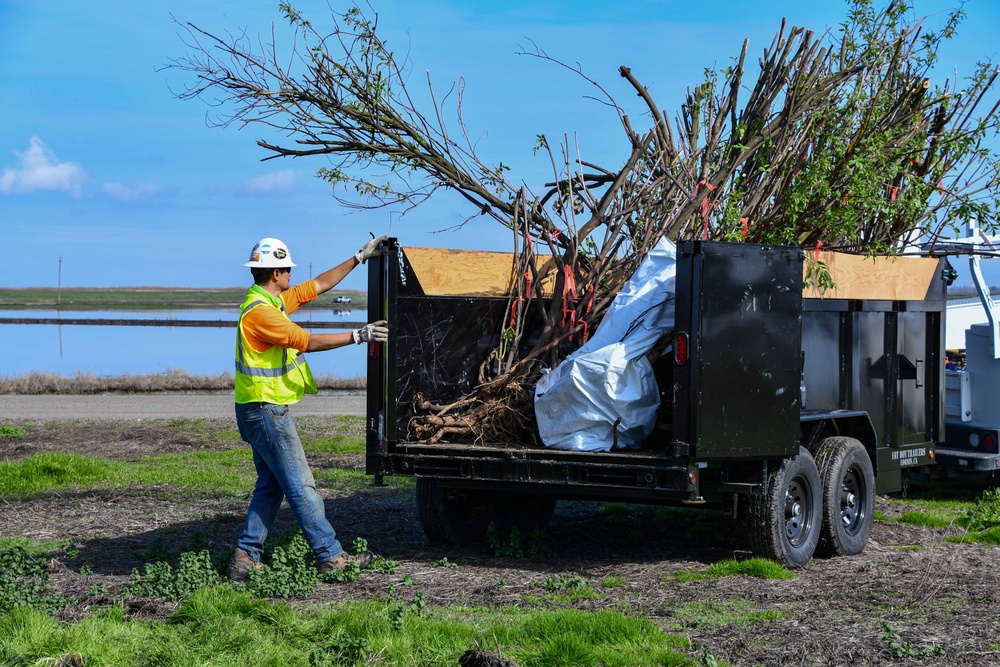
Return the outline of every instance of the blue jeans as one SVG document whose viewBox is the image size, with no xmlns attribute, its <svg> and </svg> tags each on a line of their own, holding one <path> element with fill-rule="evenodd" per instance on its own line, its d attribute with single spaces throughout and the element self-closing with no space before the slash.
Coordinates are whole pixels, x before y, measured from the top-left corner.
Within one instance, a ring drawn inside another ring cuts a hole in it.
<svg viewBox="0 0 1000 667">
<path fill-rule="evenodd" d="M 251 445 L 258 478 L 252 496 L 245 525 L 236 545 L 259 563 L 267 535 L 282 502 L 286 498 L 318 563 L 338 557 L 344 551 L 333 528 L 325 516 L 324 503 L 316 488 L 315 481 L 307 461 L 287 405 L 260 403 L 248 403 L 235 405 L 238 426 L 242 439 Z"/>
</svg>

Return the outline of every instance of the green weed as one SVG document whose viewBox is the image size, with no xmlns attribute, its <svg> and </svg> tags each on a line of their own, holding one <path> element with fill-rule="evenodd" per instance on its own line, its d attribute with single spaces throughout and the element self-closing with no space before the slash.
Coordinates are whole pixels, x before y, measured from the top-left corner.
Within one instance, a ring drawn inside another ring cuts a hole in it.
<svg viewBox="0 0 1000 667">
<path fill-rule="evenodd" d="M 106 596 L 108 592 L 107 585 L 105 582 L 102 581 L 97 583 L 88 590 L 85 595 L 89 597 L 101 597 Z"/>
<path fill-rule="evenodd" d="M 399 562 L 394 560 L 385 558 L 378 554 L 374 554 L 368 568 L 371 571 L 389 575 L 395 574 L 400 564 Z"/>
<path fill-rule="evenodd" d="M 372 655 L 376 653 L 375 648 L 368 637 L 360 636 L 354 636 L 342 629 L 336 633 L 320 642 L 318 646 L 310 652 L 308 658 L 310 667 L 333 667 L 343 665 L 365 664 Z"/>
<path fill-rule="evenodd" d="M 964 514 L 959 520 L 959 524 L 971 531 L 987 531 L 994 528 L 1000 527 L 1000 488 L 987 489 L 977 500 L 972 507 L 966 510 Z"/>
<path fill-rule="evenodd" d="M 356 580 L 360 576 L 361 570 L 355 563 L 350 563 L 344 568 L 320 575 L 321 580 L 331 583 L 342 583 Z M 363 554 L 368 548 L 367 540 L 359 537 L 354 540 L 354 546 L 355 554 Z M 379 566 L 392 571 L 388 573 L 395 572 L 395 567 L 398 567 L 398 563 L 381 559 Z M 375 564 L 375 557 L 373 556 L 371 566 Z"/>
<path fill-rule="evenodd" d="M 330 572 L 325 572 L 318 577 L 329 584 L 343 584 L 355 580 L 361 576 L 361 568 L 355 563 L 348 563 L 344 568 Z"/>
<path fill-rule="evenodd" d="M 131 596 L 178 601 L 184 600 L 201 588 L 221 585 L 224 580 L 214 568 L 209 551 L 189 552 L 181 554 L 176 569 L 167 562 L 161 561 L 146 564 L 141 574 L 137 568 L 133 570 L 130 583 L 125 590 L 125 596 Z"/>
<path fill-rule="evenodd" d="M 699 667 L 722 667 L 728 663 L 719 661 L 711 652 L 707 647 L 698 657 L 696 665 Z"/>
<path fill-rule="evenodd" d="M 613 589 L 621 586 L 626 584 L 627 580 L 621 577 L 615 576 L 605 576 L 601 581 L 601 585 L 605 588 Z"/>
<path fill-rule="evenodd" d="M 487 538 L 491 551 L 495 556 L 507 558 L 542 558 L 550 552 L 548 545 L 548 533 L 543 529 L 536 529 L 523 533 L 516 527 L 508 531 L 497 530 L 491 525 L 487 533 Z"/>
<path fill-rule="evenodd" d="M 903 641 L 900 635 L 887 622 L 881 622 L 883 637 L 888 643 L 888 650 L 891 655 L 897 659 L 914 658 L 919 658 L 944 655 L 948 652 L 945 646 L 936 644 L 923 648 L 916 648 L 911 642 Z"/>
<path fill-rule="evenodd" d="M 601 596 L 592 588 L 587 580 L 577 575 L 558 577 L 550 576 L 542 581 L 536 581 L 533 585 L 544 589 L 550 593 L 546 598 L 557 602 L 574 603 L 583 599 L 596 599 Z"/>
<path fill-rule="evenodd" d="M 44 569 L 42 562 L 20 547 L 12 547 L 0 551 L 0 613 L 5 613 L 19 607 L 27 607 L 52 614 L 65 606 L 66 600 L 61 596 L 50 591 L 49 586 L 49 575 Z"/>
<path fill-rule="evenodd" d="M 287 599 L 303 597 L 313 592 L 320 578 L 313 564 L 314 558 L 311 550 L 300 531 L 284 535 L 281 545 L 273 546 L 268 564 L 258 570 L 251 570 L 247 590 L 256 597 Z"/>
<path fill-rule="evenodd" d="M 561 591 L 577 589 L 586 587 L 590 584 L 586 580 L 578 575 L 560 577 L 550 576 L 543 581 L 534 583 L 535 586 L 543 588 L 549 591 Z"/>
<path fill-rule="evenodd" d="M 410 607 L 412 611 L 418 615 L 420 615 L 426 607 L 426 602 L 425 597 L 423 593 L 418 591 L 414 596 L 414 600 Z"/>
<path fill-rule="evenodd" d="M 21 427 L 9 425 L 0 425 L 0 438 L 23 438 L 27 436 L 27 431 Z"/>
</svg>

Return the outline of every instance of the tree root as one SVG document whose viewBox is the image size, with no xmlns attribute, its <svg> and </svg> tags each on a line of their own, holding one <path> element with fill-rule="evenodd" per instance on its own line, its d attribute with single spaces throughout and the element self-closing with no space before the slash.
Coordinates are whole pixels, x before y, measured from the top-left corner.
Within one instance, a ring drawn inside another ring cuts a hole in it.
<svg viewBox="0 0 1000 667">
<path fill-rule="evenodd" d="M 507 383 L 501 387 L 482 385 L 469 395 L 456 402 L 448 404 L 434 404 L 418 394 L 412 404 L 413 414 L 408 422 L 407 435 L 412 440 L 428 443 L 451 442 L 513 446 L 538 443 L 533 404 L 533 384 Z"/>
</svg>

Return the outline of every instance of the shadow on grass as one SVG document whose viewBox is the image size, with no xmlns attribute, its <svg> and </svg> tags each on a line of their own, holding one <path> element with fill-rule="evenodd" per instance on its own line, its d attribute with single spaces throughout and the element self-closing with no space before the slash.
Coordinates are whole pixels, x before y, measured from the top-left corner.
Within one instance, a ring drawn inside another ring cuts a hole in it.
<svg viewBox="0 0 1000 667">
<path fill-rule="evenodd" d="M 539 547 L 520 558 L 495 556 L 488 539 L 467 546 L 430 543 L 418 520 L 412 487 L 398 488 L 369 488 L 326 501 L 326 513 L 345 549 L 351 551 L 355 537 L 364 538 L 373 552 L 396 561 L 434 562 L 446 558 L 452 563 L 476 563 L 488 566 L 515 565 L 519 568 L 549 572 L 555 569 L 596 567 L 626 562 L 636 564 L 666 561 L 711 563 L 749 553 L 745 540 L 719 512 L 593 502 L 560 502 Z M 208 550 L 220 571 L 224 570 L 243 525 L 247 501 L 190 501 L 190 514 L 200 517 L 185 521 L 165 520 L 157 516 L 157 502 L 142 502 L 143 517 L 127 497 L 118 497 L 113 505 L 130 508 L 121 535 L 78 541 L 58 557 L 74 572 L 86 567 L 98 574 L 126 576 L 150 563 L 161 561 L 175 564 L 183 552 Z M 274 523 L 265 551 L 265 561 L 281 537 L 298 529 L 291 511 L 285 504 Z M 156 527 L 137 531 L 124 528 L 142 521 Z M 171 500 L 162 498 L 164 509 Z M 107 519 L 101 522 L 107 532 Z"/>
</svg>

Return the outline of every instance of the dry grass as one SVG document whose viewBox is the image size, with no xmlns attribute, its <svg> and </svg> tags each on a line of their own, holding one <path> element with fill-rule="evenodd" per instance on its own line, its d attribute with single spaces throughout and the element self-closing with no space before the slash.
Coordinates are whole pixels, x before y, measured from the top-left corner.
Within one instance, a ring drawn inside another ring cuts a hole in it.
<svg viewBox="0 0 1000 667">
<path fill-rule="evenodd" d="M 170 370 L 161 374 L 150 374 L 107 376 L 79 373 L 74 376 L 63 376 L 58 374 L 34 372 L 13 377 L 0 376 L 0 394 L 36 395 L 41 394 L 94 394 L 110 392 L 137 393 L 199 391 L 231 391 L 233 387 L 233 376 L 229 372 L 213 376 L 189 375 L 185 370 Z M 366 385 L 364 376 L 345 378 L 329 376 L 316 377 L 318 389 L 323 390 L 364 390 Z"/>
</svg>

